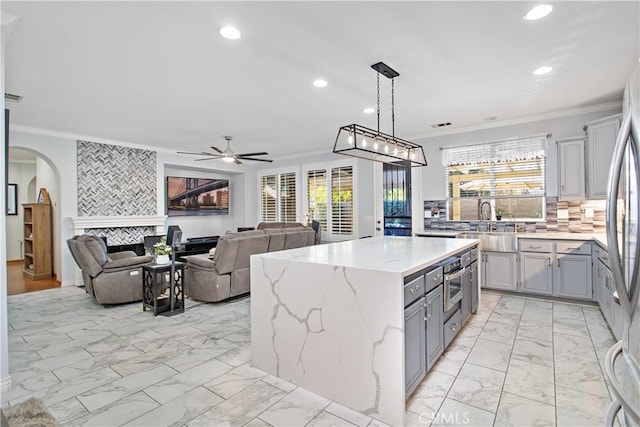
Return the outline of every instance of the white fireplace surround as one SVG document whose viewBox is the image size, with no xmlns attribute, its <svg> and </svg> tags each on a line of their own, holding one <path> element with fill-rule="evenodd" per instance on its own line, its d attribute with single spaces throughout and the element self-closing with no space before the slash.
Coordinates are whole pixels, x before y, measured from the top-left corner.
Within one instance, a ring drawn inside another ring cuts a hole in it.
<svg viewBox="0 0 640 427">
<path fill-rule="evenodd" d="M 84 234 L 88 229 L 105 228 L 137 227 L 154 226 L 157 234 L 160 235 L 165 233 L 165 223 L 168 216 L 148 216 L 94 216 L 72 217 L 71 218 L 75 235 Z"/>
</svg>

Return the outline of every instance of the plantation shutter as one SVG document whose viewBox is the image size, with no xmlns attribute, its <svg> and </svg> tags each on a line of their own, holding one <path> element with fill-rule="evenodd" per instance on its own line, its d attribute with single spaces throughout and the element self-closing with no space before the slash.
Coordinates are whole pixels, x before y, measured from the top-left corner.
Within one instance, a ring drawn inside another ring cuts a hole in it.
<svg viewBox="0 0 640 427">
<path fill-rule="evenodd" d="M 312 219 L 319 221 L 323 231 L 327 231 L 327 222 L 328 218 L 327 213 L 328 212 L 327 205 L 327 172 L 324 168 L 320 170 L 312 170 L 307 172 L 307 187 L 308 203 L 307 210 Z"/>
<path fill-rule="evenodd" d="M 263 222 L 272 222 L 277 221 L 277 198 L 276 175 L 261 176 L 261 207 L 260 220 Z"/>
<path fill-rule="evenodd" d="M 296 206 L 296 186 L 295 173 L 285 173 L 279 175 L 279 191 L 280 221 L 289 222 L 295 222 L 297 217 Z"/>
<path fill-rule="evenodd" d="M 350 165 L 346 167 L 331 168 L 331 233 L 339 235 L 349 235 L 353 234 L 353 169 Z"/>
</svg>

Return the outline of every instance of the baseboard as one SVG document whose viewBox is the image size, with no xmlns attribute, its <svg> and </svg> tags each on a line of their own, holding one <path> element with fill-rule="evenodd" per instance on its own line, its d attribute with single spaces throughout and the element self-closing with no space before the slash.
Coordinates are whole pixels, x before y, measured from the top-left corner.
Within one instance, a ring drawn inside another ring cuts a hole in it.
<svg viewBox="0 0 640 427">
<path fill-rule="evenodd" d="M 5 393 L 9 391 L 11 387 L 11 383 L 12 383 L 10 374 L 9 376 L 0 379 L 0 392 Z"/>
</svg>

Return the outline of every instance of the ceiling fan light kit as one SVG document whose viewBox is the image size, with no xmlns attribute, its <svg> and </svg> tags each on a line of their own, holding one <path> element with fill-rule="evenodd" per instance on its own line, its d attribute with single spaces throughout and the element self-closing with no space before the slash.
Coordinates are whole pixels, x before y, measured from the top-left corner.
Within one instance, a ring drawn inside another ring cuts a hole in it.
<svg viewBox="0 0 640 427">
<path fill-rule="evenodd" d="M 333 150 L 334 153 L 386 163 L 396 163 L 400 162 L 410 167 L 427 166 L 427 161 L 422 146 L 395 136 L 394 78 L 400 76 L 397 72 L 381 61 L 371 66 L 377 73 L 377 107 L 378 129 L 374 130 L 357 124 L 346 125 L 339 128 Z M 392 135 L 380 132 L 380 73 L 391 80 L 392 96 Z"/>
<path fill-rule="evenodd" d="M 227 142 L 227 148 L 223 151 L 216 147 L 212 146 L 210 148 L 215 151 L 215 153 L 199 152 L 200 153 L 190 152 L 177 152 L 180 154 L 184 154 L 202 156 L 205 158 L 195 159 L 195 161 L 202 161 L 220 159 L 228 163 L 242 164 L 241 160 L 245 160 L 265 162 L 273 162 L 269 159 L 256 158 L 255 156 L 269 155 L 267 152 L 260 152 L 237 154 L 236 155 L 230 147 L 230 143 L 233 138 L 230 136 L 225 136 L 224 138 Z"/>
</svg>

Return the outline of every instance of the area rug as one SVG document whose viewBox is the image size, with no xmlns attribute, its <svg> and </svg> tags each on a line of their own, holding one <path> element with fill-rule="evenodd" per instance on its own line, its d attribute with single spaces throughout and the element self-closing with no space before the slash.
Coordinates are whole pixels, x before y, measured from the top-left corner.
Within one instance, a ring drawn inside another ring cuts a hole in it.
<svg viewBox="0 0 640 427">
<path fill-rule="evenodd" d="M 58 427 L 59 425 L 53 416 L 51 415 L 42 401 L 31 397 L 30 399 L 11 407 L 2 410 L 6 418 L 9 427 L 19 426 L 24 427 Z"/>
</svg>

